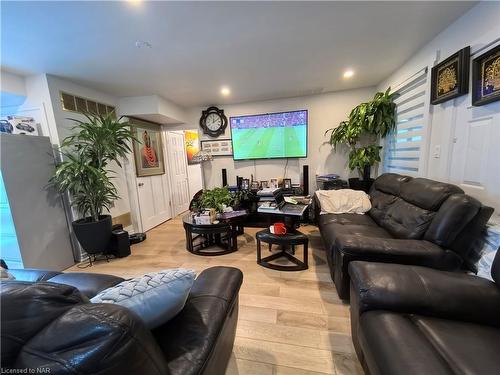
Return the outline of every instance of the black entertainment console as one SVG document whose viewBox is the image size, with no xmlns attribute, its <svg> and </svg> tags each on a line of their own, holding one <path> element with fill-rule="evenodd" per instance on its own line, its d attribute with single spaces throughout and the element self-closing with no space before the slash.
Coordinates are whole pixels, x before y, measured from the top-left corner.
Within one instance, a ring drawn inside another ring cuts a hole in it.
<svg viewBox="0 0 500 375">
<path fill-rule="evenodd" d="M 249 214 L 245 219 L 243 226 L 247 227 L 264 228 L 268 227 L 276 222 L 283 222 L 285 219 L 285 215 L 270 215 L 266 213 L 261 213 L 257 212 L 259 202 L 261 198 L 255 193 L 251 193 L 245 201 L 241 202 L 242 206 L 241 208 L 247 210 Z M 301 222 L 308 223 L 310 222 L 309 210 L 306 211 L 299 221 Z M 282 191 L 284 196 L 296 196 L 302 194 L 297 194 L 292 190 L 287 191 Z"/>
</svg>

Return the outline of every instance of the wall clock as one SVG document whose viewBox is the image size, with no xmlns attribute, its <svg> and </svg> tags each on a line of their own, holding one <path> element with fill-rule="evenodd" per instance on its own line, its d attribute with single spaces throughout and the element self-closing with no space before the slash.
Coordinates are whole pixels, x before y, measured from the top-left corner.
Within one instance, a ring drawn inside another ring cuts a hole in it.
<svg viewBox="0 0 500 375">
<path fill-rule="evenodd" d="M 200 126 L 203 130 L 205 134 L 207 134 L 212 137 L 217 137 L 224 133 L 228 122 L 223 110 L 216 107 L 212 106 L 203 111 L 200 120 Z"/>
</svg>

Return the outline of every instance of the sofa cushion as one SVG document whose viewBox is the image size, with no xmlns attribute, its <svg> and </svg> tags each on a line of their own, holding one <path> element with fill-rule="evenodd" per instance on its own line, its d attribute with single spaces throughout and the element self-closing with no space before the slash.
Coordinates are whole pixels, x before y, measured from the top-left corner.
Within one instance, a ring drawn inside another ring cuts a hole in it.
<svg viewBox="0 0 500 375">
<path fill-rule="evenodd" d="M 378 190 L 373 190 L 370 195 L 372 207 L 368 213 L 371 217 L 378 225 L 382 225 L 382 223 L 390 206 L 396 202 L 397 196 L 390 194 L 388 194 Z"/>
<path fill-rule="evenodd" d="M 320 216 L 318 224 L 325 247 L 329 249 L 333 246 L 336 238 L 339 234 L 370 237 L 375 238 L 392 238 L 392 236 L 383 228 L 377 225 L 369 215 L 347 214 L 326 214 Z"/>
<path fill-rule="evenodd" d="M 366 215 L 350 214 L 325 214 L 321 215 L 318 221 L 318 226 L 323 227 L 321 226 L 326 226 L 330 224 L 351 225 L 361 225 L 368 226 L 377 227 L 377 225 L 370 216 Z"/>
<path fill-rule="evenodd" d="M 380 310 L 366 312 L 360 316 L 358 330 L 358 339 L 367 365 L 372 374 L 397 375 L 415 375 L 428 374 L 455 375 L 446 362 L 414 324 L 409 315 L 403 315 Z"/>
<path fill-rule="evenodd" d="M 162 354 L 149 331 L 135 315 L 124 307 L 106 304 L 92 304 L 75 288 L 67 285 L 45 282 L 34 283 L 10 281 L 2 284 L 1 296 L 2 320 L 1 365 L 3 369 L 41 369 L 50 374 L 100 374 L 104 375 L 121 374 L 140 375 L 144 374 L 159 375 L 168 375 L 168 371 Z"/>
<path fill-rule="evenodd" d="M 48 281 L 72 286 L 77 288 L 82 293 L 90 299 L 103 290 L 118 284 L 124 280 L 123 278 L 111 275 L 104 274 L 84 273 L 61 273 L 51 277 Z"/>
<path fill-rule="evenodd" d="M 401 190 L 400 197 L 406 201 L 424 209 L 432 211 L 437 211 L 440 207 L 452 194 L 463 193 L 462 189 L 455 185 L 440 182 L 423 178 L 414 178 L 401 185 Z"/>
<path fill-rule="evenodd" d="M 432 346 L 434 346 L 455 373 L 472 374 L 492 374 L 497 373 L 499 368 L 500 338 L 500 329 L 494 327 L 465 322 L 420 316 L 413 316 L 412 319 L 418 328 L 425 336 Z"/>
<path fill-rule="evenodd" d="M 193 270 L 181 269 L 170 269 L 157 272 L 144 274 L 144 276 L 124 281 L 119 284 L 104 290 L 90 300 L 94 303 L 107 303 L 118 304 L 126 307 L 135 312 L 144 322 L 149 329 L 153 329 L 163 324 L 172 318 L 182 310 L 193 284 L 196 274 Z"/>
<path fill-rule="evenodd" d="M 419 207 L 400 198 L 396 198 L 396 200 L 388 209 L 385 216 L 381 222 L 381 226 L 383 227 L 395 237 L 405 239 L 422 239 L 433 218 L 436 213 Z"/>
<path fill-rule="evenodd" d="M 498 372 L 498 354 L 500 350 L 500 329 L 476 324 L 414 315 L 405 315 L 380 310 L 366 312 L 360 317 L 358 331 L 361 346 L 370 370 L 374 373 L 393 374 L 494 374 Z"/>
<path fill-rule="evenodd" d="M 2 328 L 1 343 L 1 367 L 12 367 L 15 362 L 25 343 L 29 342 L 37 333 L 41 331 L 49 324 L 72 307 L 78 304 L 88 302 L 88 299 L 84 296 L 74 287 L 44 282 L 12 281 L 2 281 L 0 292 L 0 300 Z"/>
<path fill-rule="evenodd" d="M 392 173 L 385 173 L 378 177 L 374 182 L 372 186 L 372 190 L 375 189 L 391 195 L 399 196 L 402 184 L 412 179 L 411 177 Z"/>
</svg>

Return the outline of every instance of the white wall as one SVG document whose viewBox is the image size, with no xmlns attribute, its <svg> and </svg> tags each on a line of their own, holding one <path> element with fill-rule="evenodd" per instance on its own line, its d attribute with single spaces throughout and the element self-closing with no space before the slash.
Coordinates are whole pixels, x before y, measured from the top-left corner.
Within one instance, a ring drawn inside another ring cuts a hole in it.
<svg viewBox="0 0 500 375">
<path fill-rule="evenodd" d="M 500 211 L 500 169 L 497 159 L 498 143 L 500 139 L 500 101 L 480 107 L 472 107 L 470 89 L 468 94 L 436 106 L 431 105 L 429 151 L 426 177 L 458 184 L 468 193 L 480 199 L 483 203 L 491 205 Z M 379 90 L 388 86 L 395 87 L 407 78 L 426 66 L 430 68 L 465 46 L 470 45 L 473 58 L 485 52 L 499 42 L 489 45 L 500 38 L 500 2 L 481 2 L 466 13 L 426 45 L 398 70 L 379 85 Z M 437 147 L 441 149 L 439 155 L 435 155 Z"/>
<path fill-rule="evenodd" d="M 122 115 L 139 117 L 144 119 L 162 124 L 176 124 L 185 123 L 187 120 L 187 113 L 185 109 L 158 95 L 151 95 L 147 96 L 123 97 L 118 99 L 118 112 Z"/>
<path fill-rule="evenodd" d="M 339 122 L 345 119 L 352 108 L 358 104 L 371 98 L 375 92 L 374 88 L 360 89 L 336 92 L 310 96 L 221 106 L 228 118 L 234 116 L 307 109 L 309 118 L 308 127 L 308 157 L 299 159 L 289 159 L 286 175 L 284 177 L 286 160 L 282 159 L 249 161 L 233 161 L 232 157 L 217 157 L 211 162 L 204 163 L 203 168 L 206 187 L 211 188 L 222 184 L 221 170 L 226 167 L 228 175 L 228 182 L 231 186 L 236 184 L 236 176 L 242 176 L 248 179 L 252 173 L 255 179 L 260 180 L 282 177 L 291 178 L 293 183 L 300 183 L 302 176 L 302 165 L 309 165 L 309 181 L 311 188 L 315 187 L 315 174 L 336 173 L 347 179 L 349 171 L 346 165 L 347 159 L 346 154 L 334 153 L 330 145 L 324 144 L 327 139 L 324 134 L 327 129 L 337 126 Z M 190 124 L 197 125 L 203 108 L 198 108 L 190 111 Z M 230 133 L 229 124 L 224 135 L 220 135 L 219 139 L 230 139 Z M 202 133 L 200 128 L 201 140 L 214 139 Z"/>
</svg>

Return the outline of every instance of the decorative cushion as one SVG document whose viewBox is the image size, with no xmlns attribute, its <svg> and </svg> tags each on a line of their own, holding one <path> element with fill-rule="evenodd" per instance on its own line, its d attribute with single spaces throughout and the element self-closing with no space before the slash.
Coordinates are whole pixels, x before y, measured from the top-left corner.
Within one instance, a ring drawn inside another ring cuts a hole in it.
<svg viewBox="0 0 500 375">
<path fill-rule="evenodd" d="M 94 303 L 109 303 L 118 304 L 127 307 L 138 315 L 145 323 L 149 329 L 153 329 L 163 324 L 172 318 L 182 310 L 186 301 L 194 281 L 196 274 L 193 270 L 183 269 L 170 269 L 161 271 L 154 273 L 149 273 L 141 277 L 124 281 L 117 285 L 104 290 L 90 300 Z"/>
</svg>

